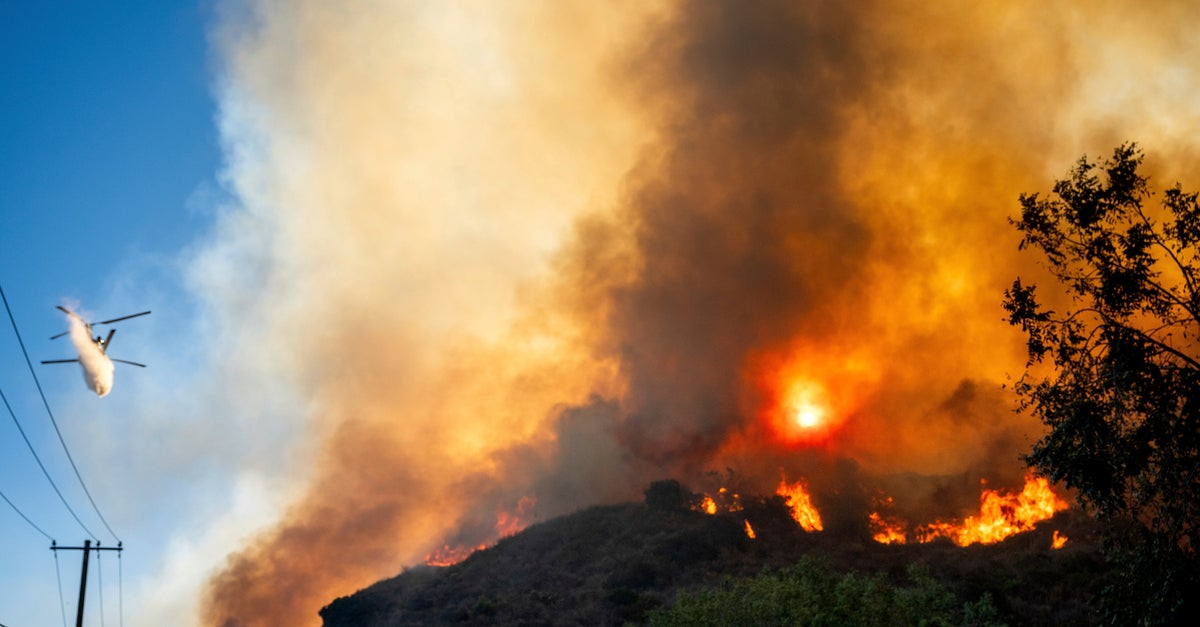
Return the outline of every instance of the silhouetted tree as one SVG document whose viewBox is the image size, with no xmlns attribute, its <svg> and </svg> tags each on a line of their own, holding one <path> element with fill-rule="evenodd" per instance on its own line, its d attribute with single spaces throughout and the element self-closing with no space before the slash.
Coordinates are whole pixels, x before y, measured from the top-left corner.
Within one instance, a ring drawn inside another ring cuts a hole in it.
<svg viewBox="0 0 1200 627">
<path fill-rule="evenodd" d="M 698 501 L 698 497 L 674 479 L 653 481 L 644 491 L 644 502 L 648 507 L 669 511 L 675 511 L 692 509 Z"/>
<path fill-rule="evenodd" d="M 1026 333 L 1029 361 L 1016 387 L 1023 409 L 1030 410 L 1050 428 L 1026 458 L 1042 472 L 1078 491 L 1080 501 L 1111 525 L 1110 553 L 1130 574 L 1108 594 L 1114 618 L 1122 624 L 1158 624 L 1179 621 L 1196 604 L 1200 514 L 1200 213 L 1196 193 L 1185 193 L 1177 184 L 1164 192 L 1160 206 L 1151 206 L 1147 177 L 1138 173 L 1143 155 L 1135 144 L 1124 144 L 1101 164 L 1082 158 L 1065 179 L 1055 183 L 1052 196 L 1021 195 L 1021 217 L 1013 222 L 1023 235 L 1021 246 L 1040 250 L 1069 300 L 1063 312 L 1050 310 L 1037 299 L 1034 286 L 1017 279 L 1005 294 L 1004 306 L 1011 322 Z"/>
</svg>

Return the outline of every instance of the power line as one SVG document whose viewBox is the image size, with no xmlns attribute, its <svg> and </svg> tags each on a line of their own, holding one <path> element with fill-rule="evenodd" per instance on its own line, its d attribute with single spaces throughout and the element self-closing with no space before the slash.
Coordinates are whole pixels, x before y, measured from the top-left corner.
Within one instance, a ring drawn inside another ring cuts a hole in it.
<svg viewBox="0 0 1200 627">
<path fill-rule="evenodd" d="M 96 537 L 82 521 L 68 502 L 52 478 L 33 446 L 2 390 L 0 388 L 0 400 L 2 400 L 19 432 L 44 475 L 58 496 L 60 500 L 83 530 L 91 537 Z"/>
<path fill-rule="evenodd" d="M 1 490 L 0 493 L 0 499 L 2 499 L 23 519 L 32 527 L 48 539 L 54 540 L 51 536 L 44 531 L 22 512 Z"/>
<path fill-rule="evenodd" d="M 102 554 L 98 549 L 96 556 L 96 569 L 98 581 L 98 591 L 100 614 L 100 619 L 101 627 L 105 627 L 104 602 L 103 575 L 102 563 L 101 558 Z M 99 542 L 96 546 L 99 547 Z"/>
<path fill-rule="evenodd" d="M 56 550 L 53 550 L 54 555 L 57 581 L 60 600 L 60 608 L 62 616 L 63 627 L 67 627 L 67 623 L 65 605 L 62 588 L 61 573 L 59 565 L 58 554 Z M 56 542 L 52 540 L 52 550 L 55 545 L 56 547 Z"/>
<path fill-rule="evenodd" d="M 35 372 L 20 334 L 7 300 L 3 293 L 2 287 L 0 287 L 0 300 L 2 300 L 26 362 L 48 415 L 69 462 L 84 492 L 92 506 L 94 511 L 110 534 L 119 542 L 121 541 L 103 516 L 88 489 L 66 443 Z"/>
<path fill-rule="evenodd" d="M 91 552 L 96 551 L 98 560 L 97 570 L 99 570 L 99 557 L 103 551 L 116 551 L 119 555 L 124 549 L 120 542 L 117 547 L 102 547 L 99 542 L 93 547 L 90 540 L 85 540 L 83 546 L 71 547 L 61 547 L 52 541 L 50 549 L 56 553 L 60 550 L 78 550 L 82 552 L 82 561 L 80 581 L 79 601 L 76 607 L 76 627 L 82 627 L 85 607 L 88 576 L 88 561 Z M 103 623 L 103 598 L 101 590 L 101 619 Z M 101 587 L 102 587 L 102 575 L 98 575 Z"/>
</svg>

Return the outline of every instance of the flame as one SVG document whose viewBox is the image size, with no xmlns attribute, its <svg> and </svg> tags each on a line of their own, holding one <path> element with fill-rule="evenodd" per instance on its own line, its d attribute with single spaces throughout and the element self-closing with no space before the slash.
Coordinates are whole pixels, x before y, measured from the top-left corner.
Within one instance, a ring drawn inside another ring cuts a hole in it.
<svg viewBox="0 0 1200 627">
<path fill-rule="evenodd" d="M 940 537 L 947 537 L 962 545 L 958 542 L 959 534 L 958 535 L 959 526 L 953 523 L 950 523 L 938 521 L 919 526 L 914 532 L 915 538 L 917 542 L 924 543 L 931 542 Z"/>
<path fill-rule="evenodd" d="M 1061 549 L 1065 545 L 1069 538 L 1067 536 L 1060 534 L 1059 530 L 1054 530 L 1051 544 L 1051 548 L 1055 550 Z"/>
<path fill-rule="evenodd" d="M 756 535 L 751 525 L 748 520 L 744 520 L 745 531 L 748 538 L 755 539 Z"/>
<path fill-rule="evenodd" d="M 487 548 L 485 544 L 481 544 L 476 547 L 462 545 L 453 547 L 446 545 L 437 550 L 426 555 L 424 559 L 424 563 L 430 566 L 443 567 L 451 566 L 460 562 L 465 559 L 477 550 L 482 550 Z"/>
<path fill-rule="evenodd" d="M 729 512 L 735 512 L 742 511 L 744 508 L 740 501 L 740 494 L 731 492 L 726 487 L 721 487 L 717 492 L 716 497 L 704 492 L 701 502 L 697 505 L 693 507 L 694 510 L 701 511 L 710 515 L 715 515 L 718 511 Z"/>
<path fill-rule="evenodd" d="M 514 513 L 504 510 L 497 511 L 494 529 L 494 540 L 514 535 L 524 529 L 527 525 L 525 520 L 532 509 L 536 506 L 537 500 L 535 496 L 525 496 L 518 500 Z M 482 550 L 488 547 L 488 543 L 482 543 L 476 546 L 464 545 L 451 546 L 445 544 L 439 549 L 427 554 L 424 559 L 425 564 L 431 566 L 449 566 L 459 563 L 477 550 Z"/>
<path fill-rule="evenodd" d="M 902 523 L 892 519 L 886 519 L 877 512 L 874 512 L 869 515 L 869 527 L 872 533 L 872 537 L 876 542 L 886 544 L 904 544 L 907 540 L 907 534 Z"/>
<path fill-rule="evenodd" d="M 498 537 L 502 538 L 514 535 L 525 528 L 526 522 L 521 519 L 527 516 L 536 504 L 537 500 L 535 496 L 524 496 L 518 501 L 515 513 L 502 510 L 497 513 L 497 520 L 495 528 Z"/>
<path fill-rule="evenodd" d="M 740 501 L 740 495 L 737 493 L 731 493 L 725 488 L 723 487 L 719 489 L 718 493 L 724 505 L 726 511 L 733 512 L 742 511 L 744 508 Z"/>
<path fill-rule="evenodd" d="M 800 526 L 807 531 L 822 531 L 823 527 L 819 513 L 813 505 L 804 480 L 799 480 L 792 484 L 788 484 L 785 477 L 777 489 L 776 494 L 784 497 L 786 502 L 791 508 L 793 517 Z"/>
<path fill-rule="evenodd" d="M 1067 503 L 1053 491 L 1047 479 L 1027 474 L 1022 492 L 1013 494 L 998 490 L 985 489 L 981 494 L 980 514 L 968 517 L 960 523 L 937 521 L 918 527 L 915 531 L 917 542 L 928 542 L 940 537 L 948 538 L 960 547 L 978 543 L 988 544 L 999 542 L 1012 535 L 1032 529 L 1036 523 L 1049 518 L 1068 507 Z"/>
</svg>

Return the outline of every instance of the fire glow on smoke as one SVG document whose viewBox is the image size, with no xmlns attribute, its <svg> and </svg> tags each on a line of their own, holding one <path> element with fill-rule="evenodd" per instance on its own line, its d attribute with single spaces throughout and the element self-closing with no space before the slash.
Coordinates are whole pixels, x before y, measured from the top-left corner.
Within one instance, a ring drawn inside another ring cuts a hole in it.
<svg viewBox="0 0 1200 627">
<path fill-rule="evenodd" d="M 786 357 L 759 355 L 748 362 L 748 370 L 763 402 L 754 414 L 766 428 L 767 437 L 787 447 L 822 447 L 846 425 L 847 421 L 858 409 L 864 389 L 878 376 L 867 360 L 828 353 L 810 346 L 797 355 Z"/>
</svg>

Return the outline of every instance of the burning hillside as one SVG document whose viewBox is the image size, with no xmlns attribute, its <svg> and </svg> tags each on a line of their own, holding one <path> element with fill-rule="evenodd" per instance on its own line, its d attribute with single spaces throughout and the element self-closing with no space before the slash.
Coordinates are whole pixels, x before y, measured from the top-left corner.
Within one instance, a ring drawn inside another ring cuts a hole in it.
<svg viewBox="0 0 1200 627">
<path fill-rule="evenodd" d="M 945 538 L 959 546 L 998 543 L 1016 534 L 1033 530 L 1037 524 L 1068 508 L 1066 500 L 1056 492 L 1044 478 L 1027 475 L 1021 490 L 983 489 L 979 495 L 979 513 L 969 513 L 957 520 L 905 521 L 895 514 L 895 502 L 892 496 L 877 500 L 874 511 L 859 512 L 874 542 L 885 544 L 926 543 Z M 804 479 L 790 482 L 784 477 L 775 491 L 796 525 L 805 532 L 820 532 L 824 530 L 821 515 Z M 459 563 L 476 551 L 487 549 L 495 541 L 519 532 L 530 523 L 516 515 L 499 512 L 494 534 L 484 544 L 445 546 L 425 556 L 424 563 L 429 566 L 445 567 Z M 690 509 L 710 515 L 724 514 L 735 515 L 746 510 L 742 494 L 726 487 L 720 487 L 712 493 L 701 493 L 689 497 Z M 1061 549 L 1069 539 L 1055 530 L 1050 548 Z M 742 517 L 746 536 L 754 540 L 758 535 L 748 517 Z M 519 508 L 528 509 L 534 500 L 526 498 L 519 503 Z"/>
<path fill-rule="evenodd" d="M 197 251 L 190 277 L 212 317 L 232 412 L 244 411 L 270 447 L 289 434 L 291 466 L 246 470 L 272 476 L 293 501 L 215 571 L 204 596 L 200 620 L 213 625 L 311 624 L 321 604 L 413 563 L 449 564 L 532 523 L 597 505 L 629 501 L 652 479 L 670 475 L 697 484 L 713 469 L 736 469 L 731 494 L 773 494 L 783 481 L 800 524 L 827 534 L 861 526 L 905 548 L 937 536 L 964 544 L 1025 527 L 1023 509 L 1050 487 L 1028 488 L 1020 456 L 1042 431 L 1035 419 L 1016 413 L 1003 382 L 1024 364 L 1023 340 L 1001 320 L 999 301 L 1014 272 L 1038 276 L 1007 222 L 1019 191 L 1033 189 L 1096 140 L 1106 146 L 1114 112 L 1093 110 L 1088 94 L 1139 94 L 1134 85 L 1197 40 L 1179 30 L 1196 21 L 1172 10 L 1017 3 L 943 8 L 918 3 L 814 1 L 607 3 L 373 3 L 352 8 L 315 0 L 261 1 L 223 13 L 222 130 L 235 206 L 224 212 L 210 244 Z M 1193 110 L 1191 79 L 1180 78 L 1180 92 L 1155 84 L 1153 120 Z M 1169 125 L 1140 139 L 1185 155 Z M 769 528 L 736 523 L 738 537 L 770 538 Z M 1140 63 L 1111 69 L 1099 61 L 1127 56 Z M 1105 34 L 1117 53 L 1095 55 Z"/>
<path fill-rule="evenodd" d="M 851 571 L 861 577 L 879 571 L 900 572 L 915 562 L 932 569 L 938 579 L 949 583 L 940 594 L 951 600 L 951 608 L 987 595 L 998 620 L 1013 624 L 1086 625 L 1097 620 L 1091 600 L 1104 569 L 1088 519 L 1063 513 L 1025 533 L 994 544 L 959 547 L 947 541 L 901 545 L 879 543 L 866 537 L 832 537 L 823 532 L 803 530 L 782 497 L 734 493 L 694 494 L 675 481 L 659 481 L 646 489 L 646 506 L 631 504 L 596 507 L 535 525 L 450 567 L 416 567 L 331 603 L 320 611 L 327 627 L 458 623 L 495 625 L 540 623 L 592 625 L 642 624 L 652 610 L 671 606 L 680 590 L 727 589 L 741 578 L 789 567 L 799 561 L 816 559 L 840 572 Z M 1063 550 L 1053 550 L 1051 524 L 1084 539 Z M 885 577 L 874 584 L 887 586 L 894 578 Z"/>
</svg>

